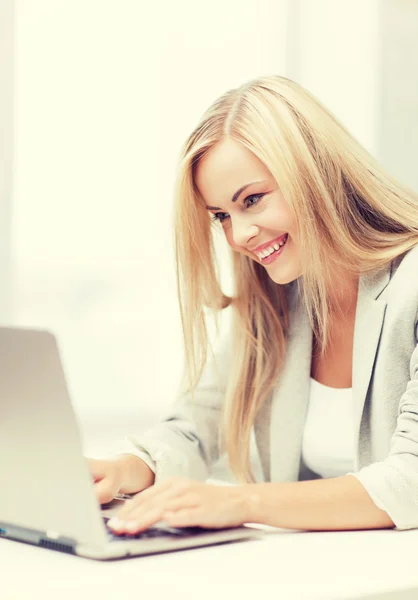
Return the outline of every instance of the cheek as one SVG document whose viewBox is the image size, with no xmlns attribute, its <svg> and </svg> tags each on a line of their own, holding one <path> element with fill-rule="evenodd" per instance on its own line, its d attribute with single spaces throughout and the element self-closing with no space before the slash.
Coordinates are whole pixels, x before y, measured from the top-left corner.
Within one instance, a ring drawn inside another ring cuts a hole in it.
<svg viewBox="0 0 418 600">
<path fill-rule="evenodd" d="M 229 231 L 230 232 L 225 232 L 226 239 L 228 244 L 231 248 L 233 251 L 243 253 L 243 251 L 241 247 L 237 246 L 234 242 L 232 237 L 232 233 Z"/>
<path fill-rule="evenodd" d="M 240 247 L 235 244 L 234 243 L 229 237 L 226 233 L 226 237 L 228 244 L 234 252 L 237 252 L 245 255 L 256 262 L 259 262 L 252 253 L 249 252 L 244 250 Z"/>
<path fill-rule="evenodd" d="M 228 244 L 234 251 L 238 251 L 238 247 L 236 245 L 233 240 L 232 231 L 230 227 L 229 228 L 224 230 L 225 237 Z"/>
</svg>

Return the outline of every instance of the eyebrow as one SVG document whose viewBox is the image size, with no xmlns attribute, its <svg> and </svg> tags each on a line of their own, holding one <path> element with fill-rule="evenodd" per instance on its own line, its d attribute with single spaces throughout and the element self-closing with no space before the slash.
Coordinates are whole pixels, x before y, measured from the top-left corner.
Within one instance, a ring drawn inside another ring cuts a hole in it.
<svg viewBox="0 0 418 600">
<path fill-rule="evenodd" d="M 266 181 L 256 181 L 244 185 L 235 192 L 232 198 L 232 203 L 235 203 L 238 199 L 242 192 L 248 187 L 254 184 L 259 183 L 266 183 Z M 206 209 L 211 210 L 221 210 L 221 208 L 220 207 L 206 206 Z"/>
</svg>

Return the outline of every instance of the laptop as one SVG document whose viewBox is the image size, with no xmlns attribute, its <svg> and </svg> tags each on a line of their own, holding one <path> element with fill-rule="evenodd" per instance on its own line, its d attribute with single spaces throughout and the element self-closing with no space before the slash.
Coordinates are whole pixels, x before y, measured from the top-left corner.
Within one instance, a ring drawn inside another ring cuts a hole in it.
<svg viewBox="0 0 418 600">
<path fill-rule="evenodd" d="M 116 498 L 109 506 L 101 507 L 96 497 L 93 482 L 83 450 L 81 436 L 72 406 L 56 339 L 50 331 L 16 327 L 0 327 L 0 538 L 31 544 L 52 550 L 74 554 L 86 558 L 103 560 L 153 554 L 256 538 L 263 534 L 259 529 L 247 526 L 219 529 L 210 529 L 197 527 L 173 528 L 161 522 L 137 535 L 116 535 L 105 525 L 109 517 L 125 500 Z"/>
</svg>

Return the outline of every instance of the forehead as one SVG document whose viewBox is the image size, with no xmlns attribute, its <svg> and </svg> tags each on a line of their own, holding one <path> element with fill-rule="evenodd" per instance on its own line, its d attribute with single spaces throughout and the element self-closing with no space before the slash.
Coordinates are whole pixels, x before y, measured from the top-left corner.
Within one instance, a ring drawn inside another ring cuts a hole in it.
<svg viewBox="0 0 418 600">
<path fill-rule="evenodd" d="M 200 193 L 210 205 L 209 200 L 218 199 L 225 194 L 229 199 L 235 191 L 243 185 L 252 181 L 267 179 L 271 178 L 271 174 L 262 162 L 245 146 L 230 138 L 226 138 L 214 146 L 199 163 L 195 175 L 195 181 Z"/>
</svg>

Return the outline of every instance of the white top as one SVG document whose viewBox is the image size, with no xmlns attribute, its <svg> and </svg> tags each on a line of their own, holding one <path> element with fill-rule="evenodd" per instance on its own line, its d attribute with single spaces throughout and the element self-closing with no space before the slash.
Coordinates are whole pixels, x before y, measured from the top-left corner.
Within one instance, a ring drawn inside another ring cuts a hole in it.
<svg viewBox="0 0 418 600">
<path fill-rule="evenodd" d="M 354 432 L 353 419 L 352 388 L 332 388 L 320 383 L 311 377 L 310 394 L 308 407 L 303 436 L 302 453 L 304 463 L 310 470 L 324 478 L 344 475 L 354 470 Z"/>
</svg>

